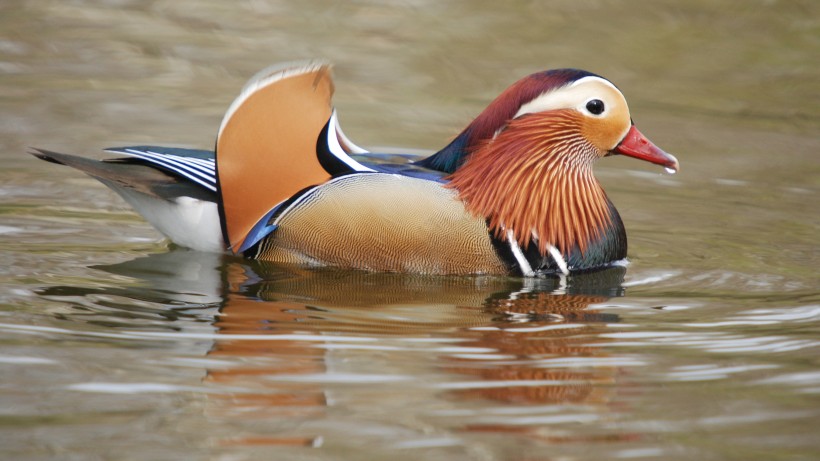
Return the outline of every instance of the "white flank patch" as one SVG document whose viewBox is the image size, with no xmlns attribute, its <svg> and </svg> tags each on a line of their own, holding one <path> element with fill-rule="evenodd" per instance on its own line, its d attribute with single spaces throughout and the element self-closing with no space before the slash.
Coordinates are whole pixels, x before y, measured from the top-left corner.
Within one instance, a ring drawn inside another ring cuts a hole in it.
<svg viewBox="0 0 820 461">
<path fill-rule="evenodd" d="M 337 116 L 334 108 L 333 116 L 335 117 L 335 129 L 337 138 L 337 142 L 340 140 L 347 146 L 351 153 L 357 154 L 361 154 L 368 153 L 368 151 L 352 142 L 345 134 L 342 130 Z"/>
<path fill-rule="evenodd" d="M 373 172 L 376 171 L 361 164 L 349 156 L 339 143 L 339 136 L 344 137 L 339 126 L 337 114 L 336 110 L 334 109 L 331 116 L 330 124 L 335 128 L 334 130 L 328 129 L 327 132 L 327 142 L 329 150 L 334 156 L 356 171 L 363 172 Z M 345 138 L 348 145 L 356 149 L 362 149 L 351 143 Z"/>
<path fill-rule="evenodd" d="M 171 201 L 158 198 L 120 186 L 110 181 L 101 181 L 116 192 L 153 226 L 172 241 L 178 245 L 199 251 L 212 252 L 221 252 L 225 250 L 221 229 L 218 209 L 216 203 L 185 196 L 180 196 Z"/>
</svg>

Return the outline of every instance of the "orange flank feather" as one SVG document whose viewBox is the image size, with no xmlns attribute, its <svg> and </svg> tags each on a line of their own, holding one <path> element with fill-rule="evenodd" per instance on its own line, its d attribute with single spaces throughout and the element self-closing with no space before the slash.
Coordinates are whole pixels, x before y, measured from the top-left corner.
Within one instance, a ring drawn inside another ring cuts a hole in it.
<svg viewBox="0 0 820 461">
<path fill-rule="evenodd" d="M 456 189 L 460 198 L 471 213 L 488 218 L 490 227 L 498 238 L 506 239 L 506 231 L 511 229 L 517 242 L 524 248 L 536 237 L 540 254 L 546 254 L 549 245 L 554 245 L 562 254 L 568 254 L 576 245 L 583 254 L 590 242 L 600 237 L 603 230 L 611 221 L 606 195 L 593 175 L 592 165 L 599 152 L 582 136 L 582 115 L 573 110 L 558 110 L 523 116 L 513 120 L 493 139 L 476 148 L 464 165 L 451 175 L 448 187 Z"/>
<path fill-rule="evenodd" d="M 319 163 L 316 154 L 316 143 L 320 132 L 331 116 L 331 99 L 333 88 L 329 65 L 317 64 L 283 66 L 265 70 L 250 82 L 227 112 L 217 139 L 216 150 L 217 171 L 224 216 L 224 227 L 228 246 L 236 253 L 254 225 L 275 206 L 306 187 L 324 182 L 331 177 Z"/>
</svg>

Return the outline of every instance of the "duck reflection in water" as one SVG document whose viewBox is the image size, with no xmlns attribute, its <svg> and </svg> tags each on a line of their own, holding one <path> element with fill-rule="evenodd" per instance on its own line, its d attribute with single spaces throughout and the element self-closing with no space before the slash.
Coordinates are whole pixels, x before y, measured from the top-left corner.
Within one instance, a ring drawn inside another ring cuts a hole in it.
<svg viewBox="0 0 820 461">
<path fill-rule="evenodd" d="M 193 309 L 210 314 L 217 333 L 207 356 L 225 359 L 231 365 L 207 370 L 204 380 L 210 385 L 243 391 L 209 395 L 208 417 L 241 421 L 245 430 L 218 444 L 312 446 L 321 442 L 323 431 L 307 434 L 295 424 L 273 434 L 260 432 L 250 421 L 265 419 L 312 420 L 326 418 L 335 401 L 344 400 L 345 388 L 338 388 L 340 376 L 349 377 L 348 385 L 368 386 L 364 381 L 356 383 L 357 372 L 371 377 L 378 362 L 389 368 L 376 373 L 381 377 L 422 375 L 418 382 L 397 381 L 396 389 L 376 397 L 400 409 L 402 395 L 415 399 L 443 399 L 457 405 L 465 400 L 520 405 L 582 404 L 605 408 L 620 371 L 617 366 L 606 366 L 606 340 L 598 335 L 607 323 L 619 322 L 618 316 L 597 311 L 595 305 L 623 295 L 624 267 L 564 278 L 526 279 L 499 277 L 440 277 L 302 268 L 180 250 L 150 256 L 98 269 L 146 281 L 133 288 L 99 289 L 95 291 L 173 306 L 175 312 Z M 556 440 L 533 426 L 458 420 L 452 431 L 516 433 L 530 438 Z M 64 286 L 43 290 L 43 295 L 89 295 Z M 574 359 L 582 364 L 567 366 Z"/>
</svg>

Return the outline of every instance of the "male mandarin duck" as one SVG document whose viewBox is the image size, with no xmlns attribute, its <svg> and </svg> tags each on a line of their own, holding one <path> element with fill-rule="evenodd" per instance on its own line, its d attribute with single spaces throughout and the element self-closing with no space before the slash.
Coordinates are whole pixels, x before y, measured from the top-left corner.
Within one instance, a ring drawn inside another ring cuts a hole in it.
<svg viewBox="0 0 820 461">
<path fill-rule="evenodd" d="M 536 73 L 519 80 L 501 94 L 446 147 L 426 159 L 372 154 L 355 145 L 341 131 L 331 100 L 333 85 L 327 63 L 308 62 L 269 67 L 252 78 L 229 108 L 218 131 L 215 151 L 143 146 L 106 149 L 127 156 L 100 161 L 37 149 L 31 153 L 45 160 L 78 168 L 116 191 L 162 233 L 178 245 L 205 251 L 225 251 L 267 261 L 379 271 L 437 274 L 507 274 L 528 276 L 594 270 L 625 260 L 628 242 L 621 217 L 592 173 L 593 162 L 599 158 L 619 154 L 661 165 L 673 172 L 679 168 L 676 158 L 655 146 L 634 127 L 624 96 L 610 81 L 589 72 L 563 68 Z"/>
</svg>

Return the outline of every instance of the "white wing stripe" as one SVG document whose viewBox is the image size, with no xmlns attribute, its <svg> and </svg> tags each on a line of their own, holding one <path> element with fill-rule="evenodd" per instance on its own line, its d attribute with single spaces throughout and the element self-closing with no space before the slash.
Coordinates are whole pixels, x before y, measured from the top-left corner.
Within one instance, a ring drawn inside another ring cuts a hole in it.
<svg viewBox="0 0 820 461">
<path fill-rule="evenodd" d="M 192 179 L 195 177 L 213 184 L 215 184 L 215 178 L 207 172 L 203 172 L 190 166 L 182 162 L 176 161 L 174 159 L 163 156 L 153 156 L 149 154 L 143 154 L 141 157 L 145 159 L 151 159 L 156 163 L 169 168 L 173 167 L 178 169 L 180 172 L 184 172 Z"/>
<path fill-rule="evenodd" d="M 123 151 L 113 151 L 136 157 L 161 166 L 175 172 L 188 179 L 212 191 L 216 192 L 216 183 L 215 170 L 207 167 L 198 165 L 195 167 L 191 164 L 186 164 L 187 158 L 183 157 L 146 152 L 129 149 Z"/>
<path fill-rule="evenodd" d="M 184 177 L 216 193 L 216 186 L 201 179 L 196 177 L 189 174 L 185 171 L 179 168 L 168 165 L 162 165 L 168 169 L 174 171 L 178 173 Z"/>
<path fill-rule="evenodd" d="M 209 170 L 214 170 L 215 161 L 211 159 L 203 159 L 191 157 L 187 157 L 170 154 L 164 154 L 152 151 L 141 151 L 148 153 L 158 155 L 162 155 L 175 158 L 188 163 L 192 164 L 199 165 Z"/>
<path fill-rule="evenodd" d="M 151 161 L 147 158 L 144 157 L 149 154 L 155 156 L 159 156 L 167 158 L 172 158 L 186 164 L 189 164 L 193 167 L 198 167 L 206 173 L 211 175 L 215 170 L 215 161 L 212 159 L 205 159 L 190 157 L 180 156 L 172 154 L 168 154 L 151 151 L 128 148 L 124 149 L 107 149 L 106 152 L 116 153 L 139 157 Z"/>
<path fill-rule="evenodd" d="M 199 165 L 188 164 L 183 157 L 178 157 L 147 152 L 132 152 L 132 155 L 168 167 L 175 167 L 186 172 L 190 175 L 194 175 L 215 184 L 215 179 L 214 170 L 205 168 Z"/>
<path fill-rule="evenodd" d="M 196 174 L 205 175 L 204 177 L 213 178 L 215 170 L 213 164 L 209 165 L 203 165 L 199 163 L 193 162 L 193 160 L 199 160 L 186 157 L 177 156 L 172 154 L 164 154 L 148 151 L 130 151 L 129 153 L 146 159 L 150 158 L 159 161 L 166 161 L 170 163 L 175 164 L 183 168 L 190 168 L 192 173 Z"/>
<path fill-rule="evenodd" d="M 374 170 L 361 164 L 347 154 L 341 146 L 338 138 L 339 126 L 336 110 L 333 109 L 327 132 L 327 142 L 330 153 L 354 170 L 360 172 L 374 172 Z"/>
</svg>

